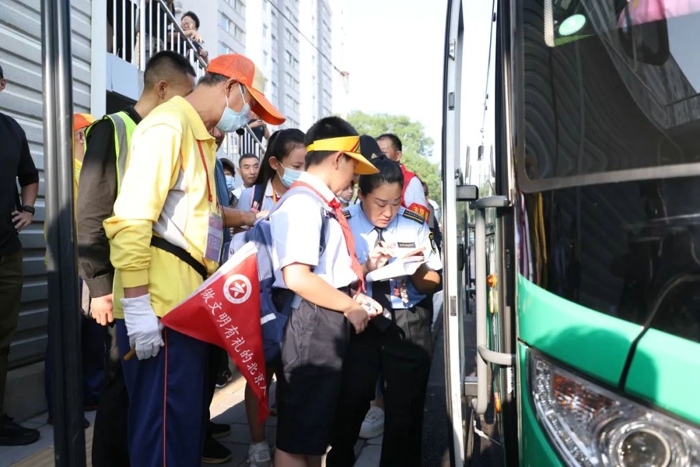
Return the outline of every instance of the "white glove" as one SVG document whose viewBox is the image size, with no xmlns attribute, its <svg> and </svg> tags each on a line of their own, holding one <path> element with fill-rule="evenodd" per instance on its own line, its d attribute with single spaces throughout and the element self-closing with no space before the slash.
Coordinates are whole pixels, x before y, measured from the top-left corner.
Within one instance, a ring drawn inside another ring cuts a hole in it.
<svg viewBox="0 0 700 467">
<path fill-rule="evenodd" d="M 136 355 L 139 360 L 142 360 L 157 356 L 160 349 L 164 344 L 161 333 L 163 327 L 153 309 L 150 299 L 150 293 L 136 298 L 122 298 L 121 303 L 123 307 L 126 327 L 131 347 L 135 349 Z"/>
</svg>

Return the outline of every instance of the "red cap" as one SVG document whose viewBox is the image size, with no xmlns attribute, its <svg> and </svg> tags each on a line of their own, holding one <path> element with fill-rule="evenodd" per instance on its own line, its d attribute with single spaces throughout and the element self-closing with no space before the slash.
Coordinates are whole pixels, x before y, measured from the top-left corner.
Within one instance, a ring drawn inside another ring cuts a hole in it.
<svg viewBox="0 0 700 467">
<path fill-rule="evenodd" d="M 228 54 L 218 56 L 211 60 L 206 70 L 207 72 L 219 74 L 235 80 L 244 86 L 251 94 L 255 101 L 251 109 L 254 112 L 263 120 L 268 123 L 275 125 L 282 124 L 286 119 L 272 104 L 264 95 L 262 91 L 264 84 L 264 78 L 261 72 L 249 58 L 239 54 Z"/>
</svg>

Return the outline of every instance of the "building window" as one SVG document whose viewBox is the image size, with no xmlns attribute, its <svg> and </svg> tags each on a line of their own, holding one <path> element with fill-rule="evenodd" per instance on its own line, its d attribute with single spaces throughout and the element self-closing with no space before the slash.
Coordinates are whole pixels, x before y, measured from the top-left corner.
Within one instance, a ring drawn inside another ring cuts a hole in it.
<svg viewBox="0 0 700 467">
<path fill-rule="evenodd" d="M 299 87 L 299 81 L 295 78 L 289 73 L 285 73 L 285 83 L 292 89 L 298 91 Z"/>
<path fill-rule="evenodd" d="M 230 31 L 231 22 L 229 18 L 225 15 L 224 14 L 220 14 L 220 27 L 227 32 Z"/>
<path fill-rule="evenodd" d="M 294 111 L 298 112 L 299 108 L 299 102 L 292 97 L 288 93 L 285 97 L 285 106 L 288 110 L 290 109 Z"/>
<path fill-rule="evenodd" d="M 263 11 L 267 11 L 268 5 L 268 0 L 263 0 Z"/>
<path fill-rule="evenodd" d="M 265 66 L 266 68 L 268 61 L 268 56 L 269 56 L 267 51 L 263 51 L 263 66 Z"/>
<path fill-rule="evenodd" d="M 219 44 L 219 54 L 221 55 L 230 54 L 234 52 L 225 44 L 221 42 Z"/>
<path fill-rule="evenodd" d="M 263 25 L 263 38 L 267 38 L 268 31 L 268 27 L 267 25 Z"/>
<path fill-rule="evenodd" d="M 240 0 L 235 0 L 234 6 L 234 10 L 239 13 L 242 14 L 244 14 L 245 4 Z"/>
<path fill-rule="evenodd" d="M 287 61 L 293 70 L 294 69 L 298 69 L 299 62 L 298 62 L 297 58 L 294 57 L 291 52 L 287 51 L 286 53 L 287 57 Z"/>
<path fill-rule="evenodd" d="M 245 43 L 245 33 L 240 27 L 236 26 L 235 25 L 234 32 L 234 36 L 239 42 L 244 43 Z"/>
</svg>

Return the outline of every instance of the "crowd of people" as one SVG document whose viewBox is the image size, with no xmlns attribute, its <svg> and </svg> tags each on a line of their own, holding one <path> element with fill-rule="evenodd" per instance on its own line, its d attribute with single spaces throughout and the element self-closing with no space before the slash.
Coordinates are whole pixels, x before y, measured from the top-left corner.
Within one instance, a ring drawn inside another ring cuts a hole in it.
<svg viewBox="0 0 700 467">
<path fill-rule="evenodd" d="M 210 421 L 209 409 L 215 390 L 231 379 L 226 351 L 163 326 L 159 320 L 195 291 L 226 260 L 232 240 L 261 219 L 269 219 L 273 245 L 274 282 L 272 298 L 294 296 L 278 357 L 266 362 L 268 388 L 275 378 L 277 430 L 274 454 L 268 445 L 252 387 L 246 387 L 245 402 L 251 437 L 248 462 L 253 467 L 320 466 L 324 455 L 328 467 L 353 466 L 357 438 L 383 434 L 381 466 L 411 467 L 421 465 L 421 425 L 432 351 L 432 295 L 441 288 L 441 260 L 435 237 L 440 229 L 421 180 L 401 163 L 402 141 L 395 134 L 361 135 L 347 122 L 337 117 L 324 117 L 307 130 L 287 128 L 261 134 L 267 145 L 262 161 L 254 154 L 240 155 L 237 168 L 229 159 L 215 156 L 225 135 L 254 120 L 280 126 L 286 119 L 262 93 L 260 70 L 246 57 L 235 54 L 213 57 L 198 84 L 188 59 L 168 51 L 153 55 L 145 68 L 143 93 L 134 105 L 96 120 L 87 115 L 75 115 L 75 166 L 79 272 L 87 300 L 84 309 L 99 327 L 84 328 L 83 341 L 96 332 L 101 364 L 86 368 L 86 381 L 98 365 L 102 381 L 94 400 L 85 400 L 86 405 L 96 405 L 92 466 L 192 466 L 229 461 L 232 453 L 217 440 L 229 434 L 230 426 Z M 0 302 L 13 304 L 0 323 L 0 403 L 7 369 L 7 357 L 19 310 L 22 260 L 18 233 L 30 223 L 39 180 L 21 127 L 0 113 L 0 132 L 9 144 L 0 151 L 0 171 L 11 183 L 2 183 L 0 238 Z M 366 275 L 394 261 L 417 256 L 421 264 L 413 274 L 371 283 Z M 28 444 L 39 438 L 37 430 L 23 428 L 4 414 L 0 420 L 0 444 Z M 234 189 L 236 174 L 242 178 L 242 187 Z"/>
</svg>

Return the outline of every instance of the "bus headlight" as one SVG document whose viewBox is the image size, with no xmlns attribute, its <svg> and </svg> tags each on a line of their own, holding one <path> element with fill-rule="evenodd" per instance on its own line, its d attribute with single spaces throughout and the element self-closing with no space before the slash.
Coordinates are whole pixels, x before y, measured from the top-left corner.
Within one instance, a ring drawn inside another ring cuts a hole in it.
<svg viewBox="0 0 700 467">
<path fill-rule="evenodd" d="M 530 383 L 533 401 L 540 422 L 559 453 L 568 465 L 582 467 L 596 467 L 600 465 L 613 467 L 680 467 L 700 465 L 700 430 L 659 412 L 641 405 L 563 369 L 537 354 L 528 351 Z"/>
</svg>

